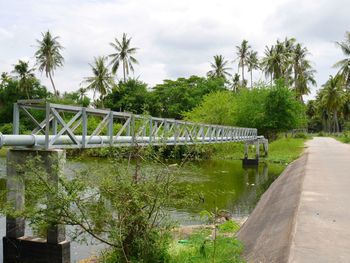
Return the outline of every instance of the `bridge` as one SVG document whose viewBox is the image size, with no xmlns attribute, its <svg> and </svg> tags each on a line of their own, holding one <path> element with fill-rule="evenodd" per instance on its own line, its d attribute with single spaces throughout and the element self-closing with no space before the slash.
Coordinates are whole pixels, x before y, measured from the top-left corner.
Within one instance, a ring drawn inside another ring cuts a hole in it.
<svg viewBox="0 0 350 263">
<path fill-rule="evenodd" d="M 266 153 L 268 149 L 268 141 L 262 136 L 257 136 L 257 129 L 197 123 L 172 119 L 155 117 L 115 111 L 49 103 L 42 100 L 22 100 L 14 104 L 13 117 L 13 135 L 0 134 L 0 148 L 4 146 L 38 148 L 47 150 L 51 149 L 74 148 L 90 148 L 157 145 L 178 145 L 207 144 L 231 142 L 244 142 L 248 145 L 255 144 L 258 150 L 262 143 Z M 30 134 L 20 134 L 21 118 L 21 113 L 29 119 L 33 128 Z M 245 157 L 248 157 L 248 148 L 246 146 Z M 94 127 L 90 129 L 91 122 L 95 123 Z"/>
<path fill-rule="evenodd" d="M 5 146 L 12 147 L 7 154 L 7 199 L 16 211 L 24 208 L 25 184 L 22 172 L 18 170 L 18 164 L 25 164 L 28 159 L 38 156 L 43 160 L 42 164 L 48 175 L 48 182 L 53 187 L 58 187 L 59 178 L 64 172 L 65 149 L 79 149 L 109 147 L 130 147 L 168 145 L 181 145 L 210 144 L 234 142 L 244 142 L 245 146 L 243 164 L 258 164 L 261 143 L 266 155 L 268 150 L 268 141 L 262 136 L 258 136 L 257 129 L 206 124 L 120 112 L 103 109 L 98 109 L 67 105 L 56 104 L 40 100 L 21 100 L 14 104 L 13 115 L 13 134 L 0 134 L 0 148 Z M 25 236 L 25 220 L 21 218 L 13 218 L 6 216 L 6 235 L 3 239 L 3 247 L 4 263 L 19 262 L 38 263 L 43 262 L 70 262 L 70 244 L 66 239 L 64 225 L 50 225 L 47 230 L 47 238 L 43 240 Z M 248 159 L 249 145 L 255 145 L 255 159 Z M 30 134 L 20 133 L 24 125 L 32 128 Z M 51 196 L 47 198 L 56 198 Z"/>
</svg>

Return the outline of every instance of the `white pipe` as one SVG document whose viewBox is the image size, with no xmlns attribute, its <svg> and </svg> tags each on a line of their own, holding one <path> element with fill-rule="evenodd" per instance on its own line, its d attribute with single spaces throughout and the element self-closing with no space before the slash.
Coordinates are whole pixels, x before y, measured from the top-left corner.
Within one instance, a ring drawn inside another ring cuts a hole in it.
<svg viewBox="0 0 350 263">
<path fill-rule="evenodd" d="M 0 133 L 0 148 L 3 146 L 20 146 L 24 147 L 45 146 L 45 135 L 5 135 Z M 227 141 L 244 141 L 253 140 L 257 138 L 256 136 L 238 136 L 236 137 L 218 137 L 217 139 L 208 137 L 198 137 L 195 141 L 197 143 L 206 143 L 211 142 L 211 143 Z M 175 137 L 152 137 L 152 143 L 179 144 L 194 143 L 191 139 L 187 137 L 179 137 L 175 139 Z M 87 148 L 90 145 L 96 145 L 101 144 L 108 145 L 110 142 L 110 136 L 94 136 L 90 139 L 91 136 L 86 136 L 86 141 L 88 141 Z M 113 136 L 113 145 L 124 144 L 133 144 L 133 136 Z M 66 145 L 73 145 L 74 143 L 68 135 L 61 135 L 55 142 L 53 146 Z M 147 136 L 136 136 L 134 143 L 149 143 L 151 137 Z M 79 135 L 75 136 L 78 142 L 82 143 L 83 136 Z M 56 135 L 50 135 L 48 140 L 52 140 Z"/>
</svg>

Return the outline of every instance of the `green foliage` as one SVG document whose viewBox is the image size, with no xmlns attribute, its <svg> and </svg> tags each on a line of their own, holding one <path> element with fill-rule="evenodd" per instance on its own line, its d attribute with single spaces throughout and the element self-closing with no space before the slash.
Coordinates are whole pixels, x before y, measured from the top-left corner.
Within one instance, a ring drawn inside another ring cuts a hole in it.
<svg viewBox="0 0 350 263">
<path fill-rule="evenodd" d="M 19 100 L 23 99 L 27 99 L 27 95 L 25 91 L 19 88 L 19 81 L 10 77 L 5 80 L 7 81 L 0 82 L 0 124 L 8 123 L 12 123 L 13 117 L 13 104 Z M 42 99 L 49 98 L 51 95 L 44 86 L 41 85 L 38 79 L 34 78 L 27 79 L 27 85 L 30 81 L 31 86 L 27 88 L 30 92 L 30 99 Z M 26 118 L 22 119 L 24 124 L 26 123 Z"/>
<path fill-rule="evenodd" d="M 265 118 L 263 127 L 262 131 L 266 131 L 267 134 L 271 134 L 275 135 L 279 132 L 282 132 L 290 130 L 294 128 L 302 127 L 306 125 L 305 110 L 303 104 L 295 100 L 293 94 L 282 82 L 278 82 L 276 86 L 272 88 L 266 98 L 265 105 Z"/>
<path fill-rule="evenodd" d="M 6 123 L 0 126 L 0 133 L 5 134 L 12 134 L 13 132 L 13 127 L 12 123 Z"/>
<path fill-rule="evenodd" d="M 240 225 L 236 222 L 232 220 L 229 220 L 219 225 L 219 232 L 224 233 L 234 233 L 238 231 L 240 227 Z"/>
<path fill-rule="evenodd" d="M 280 163 L 287 164 L 298 158 L 302 153 L 305 147 L 304 145 L 306 140 L 305 138 L 281 138 L 275 141 L 274 141 L 269 144 L 269 153 L 268 160 L 272 162 L 276 162 Z"/>
<path fill-rule="evenodd" d="M 229 91 L 217 91 L 204 96 L 203 101 L 196 107 L 191 111 L 184 114 L 186 119 L 197 122 L 210 123 L 222 125 L 232 125 L 235 121 L 236 105 L 235 107 L 236 98 L 235 94 Z"/>
<path fill-rule="evenodd" d="M 161 170 L 141 170 L 140 157 L 142 153 L 137 148 L 131 157 L 135 159 L 135 165 L 121 166 L 114 160 L 107 166 L 96 164 L 94 168 L 75 172 L 72 178 L 65 178 L 61 173 L 57 185 L 50 184 L 49 176 L 44 168 L 43 161 L 38 157 L 28 159 L 25 165 L 21 165 L 16 168 L 23 176 L 26 186 L 26 208 L 22 211 L 15 211 L 9 207 L 0 211 L 9 215 L 28 218 L 32 226 L 41 233 L 50 225 L 60 224 L 71 225 L 74 229 L 72 238 L 79 240 L 82 230 L 109 246 L 109 252 L 103 256 L 113 258 L 105 262 L 137 262 L 150 263 L 165 262 L 168 257 L 168 245 L 170 241 L 170 232 L 175 223 L 169 219 L 168 213 L 169 209 L 188 201 L 184 196 L 191 196 L 185 188 L 180 188 L 175 183 L 176 168 L 169 169 L 165 164 Z M 56 166 L 52 166 L 52 171 L 57 171 Z"/>
<path fill-rule="evenodd" d="M 139 114 L 143 113 L 148 110 L 148 97 L 149 97 L 147 89 L 147 84 L 136 79 L 129 79 L 125 82 L 120 81 L 117 87 L 114 88 L 111 93 L 107 95 L 105 99 L 104 99 L 106 107 L 116 111 L 124 111 Z"/>
<path fill-rule="evenodd" d="M 236 126 L 257 128 L 260 133 L 274 138 L 278 132 L 286 131 L 292 129 L 302 127 L 306 124 L 305 110 L 303 104 L 296 100 L 293 93 L 281 82 L 277 82 L 275 86 L 271 87 L 260 87 L 250 90 L 246 89 L 242 90 L 236 94 L 226 91 L 221 91 L 209 94 L 205 96 L 201 104 L 185 114 L 187 119 L 199 122 Z"/>
<path fill-rule="evenodd" d="M 225 236 L 218 236 L 216 239 L 216 253 L 215 261 L 213 261 L 214 247 L 214 243 L 210 236 L 210 232 L 203 230 L 205 231 L 200 231 L 190 236 L 187 244 L 173 243 L 170 248 L 170 258 L 169 263 L 207 263 L 211 262 L 224 263 L 224 262 L 239 263 L 244 262 L 241 256 L 243 250 L 243 246 L 235 237 Z"/>
<path fill-rule="evenodd" d="M 211 78 L 204 78 L 196 76 L 192 76 L 189 78 L 180 78 L 176 80 L 164 80 L 164 83 L 156 85 L 150 93 L 149 104 L 149 110 L 151 115 L 154 116 L 166 117 L 179 119 L 183 117 L 183 113 L 191 110 L 201 102 L 203 96 L 211 92 L 225 89 L 224 85 L 225 83 L 223 79 Z"/>
</svg>

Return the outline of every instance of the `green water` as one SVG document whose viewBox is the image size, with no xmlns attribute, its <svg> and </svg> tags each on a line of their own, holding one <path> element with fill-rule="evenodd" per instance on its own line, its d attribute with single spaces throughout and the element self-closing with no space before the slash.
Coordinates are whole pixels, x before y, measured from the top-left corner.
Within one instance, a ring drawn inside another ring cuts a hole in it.
<svg viewBox="0 0 350 263">
<path fill-rule="evenodd" d="M 249 215 L 254 208 L 260 197 L 270 185 L 279 175 L 285 167 L 277 164 L 260 164 L 259 167 L 247 168 L 242 167 L 242 162 L 234 160 L 205 160 L 207 161 L 192 162 L 185 165 L 176 176 L 178 176 L 178 184 L 182 187 L 191 187 L 193 195 L 199 197 L 194 199 L 191 205 L 184 207 L 177 207 L 170 211 L 172 217 L 182 224 L 194 224 L 200 222 L 198 215 L 203 210 L 212 210 L 216 207 L 230 211 L 233 217 L 238 219 Z M 66 166 L 66 173 L 69 177 L 73 170 L 88 168 L 98 165 L 109 165 L 109 162 L 103 159 L 95 159 L 76 160 L 68 160 Z M 99 250 L 104 246 L 88 246 L 82 245 L 73 241 L 71 244 L 72 250 L 72 260 L 75 261 L 87 257 L 95 250 Z M 6 168 L 5 158 L 0 158 L 0 189 L 6 188 L 5 174 Z M 0 235 L 5 236 L 5 219 L 0 217 Z M 158 169 L 156 164 L 147 163 L 143 165 L 144 169 Z M 0 255 L 0 261 L 2 261 L 2 255 Z"/>
<path fill-rule="evenodd" d="M 206 210 L 212 210 L 216 207 L 220 209 L 228 210 L 234 218 L 240 218 L 248 216 L 254 208 L 260 197 L 274 180 L 278 177 L 285 167 L 277 164 L 268 164 L 262 163 L 257 167 L 243 167 L 241 160 L 204 160 L 206 161 L 189 162 L 181 168 L 177 168 L 176 176 L 177 178 L 177 183 L 181 187 L 190 187 L 191 193 L 194 197 L 192 204 L 184 207 L 176 207 L 171 212 L 172 217 L 183 224 L 189 224 L 198 223 L 198 216 L 201 211 Z M 98 165 L 109 165 L 108 161 L 101 159 L 72 160 L 68 162 L 67 166 L 73 170 L 76 169 L 92 167 Z M 145 170 L 162 169 L 156 164 L 148 163 L 144 163 L 140 166 Z M 119 165 L 126 165 L 126 162 Z"/>
</svg>

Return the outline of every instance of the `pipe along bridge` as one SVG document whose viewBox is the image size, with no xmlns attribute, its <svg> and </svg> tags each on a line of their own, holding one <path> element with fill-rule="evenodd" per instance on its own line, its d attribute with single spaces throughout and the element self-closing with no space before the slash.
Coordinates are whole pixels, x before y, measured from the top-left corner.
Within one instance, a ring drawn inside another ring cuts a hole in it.
<svg viewBox="0 0 350 263">
<path fill-rule="evenodd" d="M 9 135 L 0 133 L 0 148 L 6 146 L 12 148 L 7 151 L 7 199 L 15 210 L 23 210 L 25 203 L 25 183 L 22 172 L 18 170 L 17 166 L 36 156 L 40 156 L 43 161 L 41 165 L 47 172 L 50 185 L 58 187 L 59 177 L 64 175 L 65 149 L 78 149 L 102 147 L 134 147 L 141 146 L 210 144 L 232 142 L 245 142 L 245 150 L 243 164 L 258 165 L 261 143 L 266 155 L 268 150 L 268 141 L 262 136 L 257 136 L 257 129 L 205 124 L 119 112 L 103 109 L 96 109 L 76 106 L 56 104 L 40 100 L 21 100 L 14 104 L 13 113 L 13 134 Z M 46 239 L 42 239 L 25 236 L 25 220 L 19 217 L 15 218 L 6 216 L 6 235 L 3 239 L 3 262 L 10 263 L 20 262 L 35 263 L 47 262 L 56 263 L 70 263 L 70 242 L 66 240 L 65 225 L 48 225 Z M 253 159 L 248 159 L 249 145 L 255 145 L 256 153 Z M 30 134 L 22 132 L 24 124 L 32 129 Z M 51 169 L 55 166 L 59 169 Z M 56 198 L 52 196 L 47 198 Z"/>
<path fill-rule="evenodd" d="M 206 144 L 230 142 L 244 142 L 248 145 L 255 144 L 258 150 L 259 144 L 263 144 L 265 153 L 267 153 L 267 140 L 262 136 L 257 136 L 257 129 L 197 123 L 135 114 L 115 111 L 49 103 L 41 100 L 21 100 L 14 104 L 13 115 L 13 135 L 0 135 L 0 147 L 5 146 L 48 149 L 77 148 L 110 147 L 155 145 L 179 145 Z M 31 122 L 33 129 L 30 134 L 20 134 L 21 129 L 21 112 Z M 248 147 L 246 147 L 244 158 L 248 158 Z M 259 152 L 257 151 L 255 158 L 259 158 Z"/>
</svg>

